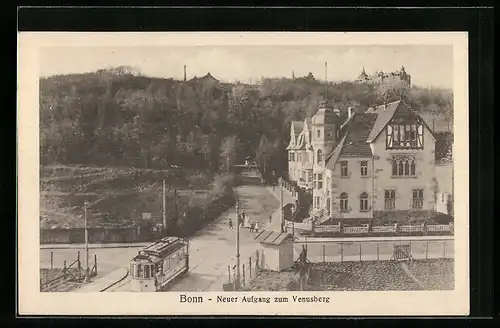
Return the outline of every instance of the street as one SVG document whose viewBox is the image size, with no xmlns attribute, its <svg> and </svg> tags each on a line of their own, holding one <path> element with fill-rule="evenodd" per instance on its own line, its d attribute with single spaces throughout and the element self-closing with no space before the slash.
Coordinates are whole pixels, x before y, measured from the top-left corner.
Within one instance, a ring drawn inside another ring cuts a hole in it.
<svg viewBox="0 0 500 328">
<path fill-rule="evenodd" d="M 175 283 L 168 291 L 222 291 L 222 285 L 228 281 L 228 266 L 233 267 L 236 262 L 236 209 L 232 208 L 190 238 L 190 273 Z M 393 253 L 393 244 L 401 244 L 403 240 L 389 240 L 365 238 L 361 240 L 353 238 L 345 238 L 341 240 L 333 240 L 313 238 L 308 241 L 301 238 L 294 244 L 294 258 L 298 257 L 303 245 L 308 246 L 308 258 L 311 262 L 334 261 L 359 261 L 361 252 L 361 260 L 389 260 Z M 277 187 L 273 192 L 272 187 L 245 185 L 235 189 L 240 205 L 240 212 L 244 212 L 252 220 L 257 221 L 262 229 L 280 230 L 279 192 Z M 98 268 L 98 278 L 117 270 L 128 267 L 130 261 L 144 245 L 140 244 L 136 245 L 132 244 L 121 248 L 90 248 L 90 264 L 93 265 L 93 254 L 97 254 Z M 423 241 L 413 237 L 403 242 L 412 244 L 412 255 L 415 259 L 436 258 L 453 258 L 454 240 L 447 237 L 442 239 L 438 237 Z M 55 267 L 62 267 L 65 260 L 67 265 L 75 260 L 79 250 L 82 265 L 85 265 L 84 249 L 77 246 L 57 249 L 56 245 L 49 249 L 40 249 L 40 267 L 50 267 L 50 251 L 54 252 L 53 262 Z M 259 246 L 254 240 L 255 232 L 251 233 L 247 228 L 240 228 L 240 264 L 248 263 L 249 257 L 254 255 Z M 130 291 L 129 276 L 108 291 L 115 292 Z M 284 193 L 284 205 L 294 200 Z M 233 229 L 229 229 L 229 218 L 233 221 Z M 272 222 L 268 221 L 272 214 Z M 231 270 L 231 276 L 235 271 Z"/>
<path fill-rule="evenodd" d="M 174 284 L 168 291 L 222 291 L 222 285 L 228 281 L 228 265 L 234 266 L 236 259 L 236 211 L 234 207 L 222 215 L 206 227 L 190 238 L 189 252 L 190 256 L 190 269 L 189 274 Z M 240 204 L 240 212 L 244 212 L 250 219 L 258 222 L 262 228 L 269 223 L 269 216 L 273 214 L 279 206 L 279 201 L 269 193 L 265 186 L 248 185 L 235 188 Z M 254 254 L 259 245 L 253 239 L 256 233 L 252 233 L 246 228 L 240 228 L 240 257 L 241 263 L 246 263 L 249 257 Z M 130 291 L 129 278 L 111 289 L 112 292 L 123 292 Z M 229 217 L 233 222 L 234 229 L 229 229 Z"/>
<path fill-rule="evenodd" d="M 181 280 L 169 290 L 174 291 L 213 291 L 222 290 L 222 284 L 227 282 L 228 276 L 228 265 L 233 266 L 236 260 L 236 229 L 230 230 L 228 226 L 229 217 L 235 224 L 236 213 L 234 208 L 220 217 L 210 226 L 204 229 L 190 240 L 190 265 L 191 269 L 188 276 Z M 235 190 L 238 196 L 240 204 L 240 212 L 244 212 L 250 219 L 258 222 L 261 228 L 269 222 L 269 217 L 279 206 L 278 200 L 270 194 L 264 186 L 240 186 Z M 240 257 L 241 263 L 245 263 L 250 256 L 254 254 L 259 245 L 253 239 L 256 233 L 250 233 L 247 228 L 240 228 Z"/>
</svg>

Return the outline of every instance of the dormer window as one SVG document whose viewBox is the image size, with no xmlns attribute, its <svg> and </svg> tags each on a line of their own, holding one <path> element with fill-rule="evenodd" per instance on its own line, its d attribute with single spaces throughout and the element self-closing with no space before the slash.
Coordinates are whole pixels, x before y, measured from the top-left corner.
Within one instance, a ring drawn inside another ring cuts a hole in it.
<svg viewBox="0 0 500 328">
<path fill-rule="evenodd" d="M 423 149 L 423 140 L 424 128 L 422 122 L 398 122 L 402 120 L 394 121 L 394 120 L 386 126 L 386 145 L 387 149 Z"/>
</svg>

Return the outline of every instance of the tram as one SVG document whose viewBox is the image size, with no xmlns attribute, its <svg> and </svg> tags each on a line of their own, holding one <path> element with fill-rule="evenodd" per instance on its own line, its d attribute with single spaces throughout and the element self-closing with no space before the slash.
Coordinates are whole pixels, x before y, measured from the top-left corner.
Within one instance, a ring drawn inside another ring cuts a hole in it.
<svg viewBox="0 0 500 328">
<path fill-rule="evenodd" d="M 189 243 L 187 239 L 176 237 L 166 237 L 141 250 L 132 260 L 130 264 L 131 285 L 133 291 L 138 292 L 159 292 L 165 290 L 170 283 L 175 279 L 187 273 L 189 269 Z"/>
</svg>

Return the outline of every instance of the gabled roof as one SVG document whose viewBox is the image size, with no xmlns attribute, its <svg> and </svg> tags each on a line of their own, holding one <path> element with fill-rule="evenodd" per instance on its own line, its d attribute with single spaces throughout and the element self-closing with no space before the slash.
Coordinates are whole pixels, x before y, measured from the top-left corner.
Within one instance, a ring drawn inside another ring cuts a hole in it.
<svg viewBox="0 0 500 328">
<path fill-rule="evenodd" d="M 259 242 L 265 244 L 275 245 L 279 245 L 288 240 L 293 239 L 293 236 L 289 233 L 283 232 L 282 234 L 281 232 L 269 231 L 264 230 L 258 234 L 254 239 Z"/>
<path fill-rule="evenodd" d="M 365 113 L 373 113 L 377 114 L 377 118 L 369 135 L 367 139 L 369 143 L 373 142 L 384 129 L 390 121 L 396 112 L 401 114 L 402 113 L 410 113 L 415 114 L 415 112 L 409 107 L 400 100 L 394 102 L 368 109 Z M 435 139 L 434 134 L 425 121 L 426 120 L 421 119 L 424 126 Z"/>
<path fill-rule="evenodd" d="M 354 113 L 348 125 L 345 137 L 345 141 L 340 152 L 339 156 L 351 156 L 368 157 L 373 155 L 367 139 L 372 130 L 377 118 L 377 114 L 371 113 Z"/>
<path fill-rule="evenodd" d="M 345 135 L 334 149 L 326 158 L 326 167 L 330 169 L 333 169 L 337 161 L 341 151 L 346 139 L 347 135 Z"/>
<path fill-rule="evenodd" d="M 377 118 L 373 125 L 373 126 L 367 139 L 367 142 L 373 142 L 389 122 L 400 105 L 402 101 L 398 100 L 398 101 L 393 102 L 386 105 L 381 105 L 374 108 L 371 108 L 366 111 L 367 114 L 373 113 L 377 114 Z"/>
</svg>

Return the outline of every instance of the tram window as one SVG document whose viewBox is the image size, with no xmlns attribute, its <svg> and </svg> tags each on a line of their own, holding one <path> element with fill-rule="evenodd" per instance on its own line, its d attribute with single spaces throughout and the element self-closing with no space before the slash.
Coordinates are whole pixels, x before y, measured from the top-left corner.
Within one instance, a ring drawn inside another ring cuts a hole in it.
<svg viewBox="0 0 500 328">
<path fill-rule="evenodd" d="M 150 278 L 150 267 L 149 265 L 145 265 L 144 268 L 144 278 Z"/>
<path fill-rule="evenodd" d="M 143 278 L 143 269 L 141 264 L 137 264 L 137 277 L 139 278 Z"/>
</svg>

